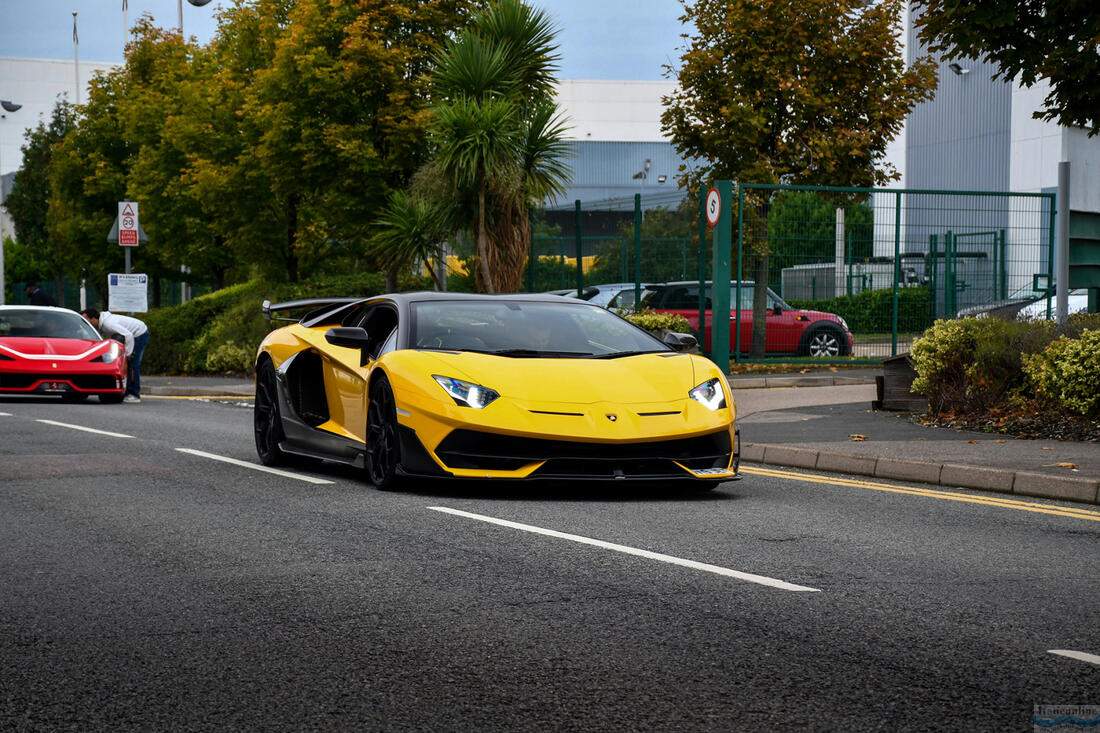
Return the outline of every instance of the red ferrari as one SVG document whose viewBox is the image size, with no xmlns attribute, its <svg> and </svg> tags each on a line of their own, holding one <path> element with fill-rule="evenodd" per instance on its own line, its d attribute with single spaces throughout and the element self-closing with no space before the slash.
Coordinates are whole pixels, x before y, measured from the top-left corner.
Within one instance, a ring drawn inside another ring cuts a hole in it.
<svg viewBox="0 0 1100 733">
<path fill-rule="evenodd" d="M 0 306 L 0 394 L 58 395 L 69 401 L 78 401 L 97 394 L 101 403 L 118 403 L 122 401 L 126 389 L 127 365 L 123 345 L 114 340 L 106 340 L 76 312 L 64 308 L 22 305 L 18 306 Z"/>
</svg>

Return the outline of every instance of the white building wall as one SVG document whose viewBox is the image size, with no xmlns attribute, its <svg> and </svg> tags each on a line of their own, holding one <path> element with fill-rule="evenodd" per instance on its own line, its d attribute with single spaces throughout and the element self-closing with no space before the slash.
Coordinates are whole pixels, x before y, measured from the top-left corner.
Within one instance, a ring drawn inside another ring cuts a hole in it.
<svg viewBox="0 0 1100 733">
<path fill-rule="evenodd" d="M 9 173 L 18 169 L 22 162 L 21 147 L 24 143 L 24 132 L 37 126 L 40 121 L 48 122 L 59 95 L 64 94 L 69 102 L 76 102 L 77 80 L 73 60 L 54 60 L 7 58 L 0 57 L 0 98 L 22 105 L 21 109 L 12 113 L 4 112 L 4 119 L 0 119 L 0 173 Z M 87 102 L 87 84 L 96 73 L 113 69 L 119 65 L 102 62 L 86 62 L 82 60 L 80 64 L 80 102 Z"/>
<path fill-rule="evenodd" d="M 676 82 L 664 81 L 563 80 L 558 82 L 556 90 L 557 101 L 569 127 L 568 136 L 576 140 L 634 142 L 668 142 L 661 131 L 662 97 L 673 93 L 677 87 Z"/>
</svg>

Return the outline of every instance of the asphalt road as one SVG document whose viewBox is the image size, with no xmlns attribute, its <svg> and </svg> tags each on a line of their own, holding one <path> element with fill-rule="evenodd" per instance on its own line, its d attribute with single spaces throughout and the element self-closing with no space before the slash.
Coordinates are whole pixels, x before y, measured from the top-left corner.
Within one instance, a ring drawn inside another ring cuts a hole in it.
<svg viewBox="0 0 1100 733">
<path fill-rule="evenodd" d="M 0 400 L 0 730 L 241 729 L 296 730 L 1029 730 L 1035 704 L 1100 704 L 1100 511 L 1038 500 L 1005 504 L 1005 497 L 752 467 L 743 479 L 702 495 L 588 486 L 464 486 L 420 484 L 403 493 L 377 493 L 350 470 L 315 465 L 280 476 L 256 470 L 248 404 L 148 398 L 138 406 L 67 405 L 43 400 Z"/>
</svg>

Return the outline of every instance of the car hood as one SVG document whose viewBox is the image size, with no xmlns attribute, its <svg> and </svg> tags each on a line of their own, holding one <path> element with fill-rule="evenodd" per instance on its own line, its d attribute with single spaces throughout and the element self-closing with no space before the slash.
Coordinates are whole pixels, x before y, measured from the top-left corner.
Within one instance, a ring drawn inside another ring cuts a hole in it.
<svg viewBox="0 0 1100 733">
<path fill-rule="evenodd" d="M 690 389 L 706 379 L 707 375 L 697 376 L 693 358 L 686 354 L 674 353 L 645 354 L 613 359 L 565 359 L 513 358 L 466 352 L 421 352 L 429 355 L 433 374 L 468 380 L 493 389 L 504 397 L 517 398 L 529 402 L 566 402 L 578 404 L 602 402 L 629 404 L 664 402 L 685 399 Z"/>
<path fill-rule="evenodd" d="M 17 356 L 29 357 L 80 358 L 93 352 L 102 342 L 82 339 L 34 337 L 9 337 L 0 339 L 0 352 L 5 352 Z"/>
</svg>

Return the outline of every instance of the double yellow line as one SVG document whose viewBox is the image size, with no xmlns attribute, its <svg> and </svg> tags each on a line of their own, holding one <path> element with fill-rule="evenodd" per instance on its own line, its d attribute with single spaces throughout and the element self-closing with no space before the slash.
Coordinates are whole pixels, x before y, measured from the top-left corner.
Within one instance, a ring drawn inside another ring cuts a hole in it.
<svg viewBox="0 0 1100 733">
<path fill-rule="evenodd" d="M 899 486 L 875 482 L 809 474 L 759 467 L 747 467 L 742 464 L 740 471 L 747 474 L 833 485 L 919 496 L 936 499 L 969 503 L 1093 521 L 1100 521 L 1100 512 L 1082 508 L 1057 506 L 996 496 L 976 495 L 947 491 Z"/>
</svg>

